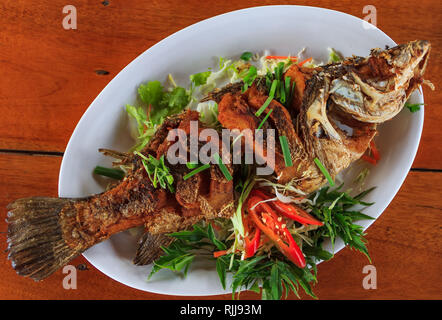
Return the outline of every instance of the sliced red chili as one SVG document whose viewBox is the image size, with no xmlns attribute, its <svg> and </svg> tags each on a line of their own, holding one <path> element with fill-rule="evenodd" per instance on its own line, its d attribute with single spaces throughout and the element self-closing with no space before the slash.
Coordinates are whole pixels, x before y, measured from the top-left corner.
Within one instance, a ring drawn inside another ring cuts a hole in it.
<svg viewBox="0 0 442 320">
<path fill-rule="evenodd" d="M 278 199 L 274 201 L 269 201 L 268 203 L 281 214 L 288 218 L 296 221 L 302 224 L 306 224 L 322 226 L 323 224 L 322 222 L 316 219 L 305 211 L 298 207 L 294 205 L 284 203 Z M 260 190 L 252 190 L 252 194 L 262 197 L 266 200 L 271 198 L 267 194 Z"/>
<path fill-rule="evenodd" d="M 267 203 L 259 203 L 265 199 L 255 195 L 253 195 L 249 198 L 247 207 L 251 218 L 258 228 L 273 241 L 281 252 L 291 261 L 300 268 L 304 268 L 306 264 L 305 258 L 296 242 L 283 222 L 274 211 Z"/>
<path fill-rule="evenodd" d="M 258 228 L 256 228 L 255 234 L 251 240 L 247 237 L 243 240 L 245 240 L 245 254 L 244 258 L 246 259 L 250 257 L 254 256 L 258 249 L 260 244 L 261 232 L 262 231 Z"/>
</svg>

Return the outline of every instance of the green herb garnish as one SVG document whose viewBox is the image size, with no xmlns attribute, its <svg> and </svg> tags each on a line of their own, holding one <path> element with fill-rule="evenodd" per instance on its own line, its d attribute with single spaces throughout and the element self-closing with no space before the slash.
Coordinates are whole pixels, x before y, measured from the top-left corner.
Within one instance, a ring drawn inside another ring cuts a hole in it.
<svg viewBox="0 0 442 320">
<path fill-rule="evenodd" d="M 336 63 L 337 63 L 343 60 L 342 56 L 332 48 L 329 48 L 330 51 L 329 56 L 329 62 Z"/>
<path fill-rule="evenodd" d="M 108 168 L 100 166 L 96 166 L 93 172 L 96 174 L 108 177 L 113 179 L 120 180 L 124 178 L 125 174 L 122 170 L 114 168 Z"/>
<path fill-rule="evenodd" d="M 211 71 L 207 71 L 205 72 L 197 73 L 190 76 L 190 80 L 191 82 L 195 87 L 198 86 L 206 84 L 207 82 L 208 77 L 210 76 L 212 72 Z"/>
<path fill-rule="evenodd" d="M 228 169 L 222 161 L 222 160 L 218 153 L 215 153 L 214 156 L 213 156 L 221 171 L 225 177 L 228 181 L 232 180 L 233 178 L 230 173 Z"/>
<path fill-rule="evenodd" d="M 210 168 L 210 164 L 205 164 L 201 166 L 192 171 L 185 175 L 184 174 L 183 180 L 187 180 L 188 179 L 194 175 L 200 172 L 209 168 Z"/>
<path fill-rule="evenodd" d="M 248 87 L 252 85 L 257 76 L 257 68 L 253 65 L 249 67 L 249 68 L 243 79 L 244 85 L 242 89 L 242 92 L 245 92 L 248 88 Z"/>
<path fill-rule="evenodd" d="M 277 86 L 278 82 L 277 80 L 273 80 L 269 94 L 269 95 L 265 102 L 255 114 L 258 118 L 261 115 L 268 106 L 273 99 L 275 95 L 275 93 Z"/>
<path fill-rule="evenodd" d="M 293 163 L 291 157 L 290 150 L 288 145 L 288 141 L 286 136 L 281 136 L 279 137 L 282 150 L 284 157 L 285 162 L 285 166 L 288 167 L 293 166 Z"/>
<path fill-rule="evenodd" d="M 147 144 L 156 131 L 156 127 L 161 124 L 166 117 L 173 114 L 178 113 L 186 107 L 190 101 L 190 97 L 188 92 L 184 88 L 176 86 L 172 91 L 165 91 L 163 87 L 159 81 L 150 81 L 145 84 L 140 85 L 138 91 L 141 101 L 146 105 L 137 107 L 130 105 L 126 105 L 126 110 L 130 117 L 134 118 L 136 120 L 138 127 L 138 132 L 137 143 L 131 150 L 139 151 L 143 149 Z"/>
<path fill-rule="evenodd" d="M 266 115 L 259 125 L 257 129 L 260 129 L 269 117 L 273 110 L 274 109 L 270 109 L 270 110 Z"/>
<path fill-rule="evenodd" d="M 334 186 L 335 184 L 331 176 L 327 170 L 324 166 L 317 157 L 316 159 L 315 157 L 314 161 L 317 166 L 328 181 L 330 185 L 330 186 Z"/>
<path fill-rule="evenodd" d="M 155 188 L 159 186 L 164 189 L 168 189 L 171 193 L 175 192 L 173 185 L 174 179 L 170 173 L 169 168 L 165 165 L 164 160 L 164 155 L 161 156 L 159 160 L 155 158 L 149 154 L 149 157 L 147 157 L 141 153 L 137 151 L 133 152 L 142 158 L 141 160 L 150 180 Z"/>
<path fill-rule="evenodd" d="M 199 164 L 194 162 L 190 162 L 186 163 L 186 165 L 188 169 L 193 169 L 197 168 Z"/>
<path fill-rule="evenodd" d="M 375 188 L 369 189 L 352 198 L 348 193 L 341 191 L 342 185 L 331 191 L 329 187 L 324 187 L 316 194 L 312 195 L 311 199 L 316 198 L 316 204 L 310 206 L 312 210 L 311 213 L 324 222 L 324 227 L 318 228 L 313 238 L 320 242 L 324 238 L 330 238 L 333 246 L 337 237 L 341 238 L 345 244 L 365 254 L 370 261 L 362 226 L 352 223 L 359 220 L 372 219 L 373 218 L 359 211 L 351 210 L 353 206 L 358 205 L 369 206 L 373 203 L 362 202 L 361 199 Z"/>
<path fill-rule="evenodd" d="M 252 58 L 253 54 L 254 53 L 249 52 L 245 52 L 241 55 L 240 59 L 245 60 L 243 61 L 248 61 Z"/>
<path fill-rule="evenodd" d="M 404 106 L 408 108 L 410 112 L 414 113 L 421 110 L 420 106 L 425 105 L 422 103 L 411 104 L 406 102 Z"/>
</svg>

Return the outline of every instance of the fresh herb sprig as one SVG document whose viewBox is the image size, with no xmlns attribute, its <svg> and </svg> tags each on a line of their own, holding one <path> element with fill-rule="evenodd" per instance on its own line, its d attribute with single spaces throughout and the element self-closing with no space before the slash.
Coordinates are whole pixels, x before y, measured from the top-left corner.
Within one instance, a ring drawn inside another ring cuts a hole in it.
<svg viewBox="0 0 442 320">
<path fill-rule="evenodd" d="M 410 112 L 415 113 L 415 112 L 420 111 L 421 107 L 419 107 L 425 105 L 422 103 L 411 104 L 407 102 L 406 102 L 404 106 L 409 109 Z"/>
<path fill-rule="evenodd" d="M 369 189 L 361 193 L 354 197 L 350 196 L 347 192 L 341 191 L 342 185 L 337 188 L 332 190 L 328 187 L 321 188 L 318 194 L 312 196 L 313 200 L 316 196 L 316 204 L 310 206 L 311 212 L 324 223 L 324 227 L 319 228 L 315 230 L 313 238 L 316 246 L 325 238 L 330 238 L 333 247 L 337 237 L 342 239 L 346 245 L 359 251 L 365 254 L 370 261 L 370 257 L 366 245 L 365 234 L 362 227 L 353 223 L 358 220 L 373 219 L 373 218 L 357 210 L 352 210 L 352 207 L 356 205 L 369 206 L 373 204 L 365 202 L 361 200 L 364 196 L 371 192 L 374 188 Z"/>
<path fill-rule="evenodd" d="M 186 107 L 190 101 L 190 96 L 188 91 L 182 87 L 177 86 L 170 90 L 165 90 L 160 81 L 151 81 L 140 85 L 138 89 L 138 94 L 144 105 L 136 107 L 131 105 L 126 105 L 126 110 L 129 116 L 137 121 L 138 130 L 137 143 L 131 150 L 140 151 L 145 147 L 154 134 L 158 125 L 160 125 L 167 116 L 178 113 Z"/>
<path fill-rule="evenodd" d="M 148 278 L 149 279 L 157 272 L 163 269 L 169 269 L 175 272 L 182 272 L 185 276 L 196 255 L 201 255 L 201 251 L 206 251 L 211 257 L 214 250 L 224 250 L 227 248 L 226 243 L 217 239 L 215 232 L 211 224 L 204 225 L 202 224 L 197 224 L 193 226 L 193 230 L 187 230 L 169 234 L 168 236 L 175 238 L 175 239 L 169 247 L 161 247 L 165 254 L 156 260 L 154 261 L 154 265 Z"/>
<path fill-rule="evenodd" d="M 148 157 L 137 151 L 133 152 L 140 157 L 143 165 L 154 187 L 157 188 L 159 183 L 161 188 L 166 189 L 173 193 L 176 192 L 173 185 L 174 179 L 164 161 L 164 154 L 158 160 L 151 155 Z"/>
</svg>

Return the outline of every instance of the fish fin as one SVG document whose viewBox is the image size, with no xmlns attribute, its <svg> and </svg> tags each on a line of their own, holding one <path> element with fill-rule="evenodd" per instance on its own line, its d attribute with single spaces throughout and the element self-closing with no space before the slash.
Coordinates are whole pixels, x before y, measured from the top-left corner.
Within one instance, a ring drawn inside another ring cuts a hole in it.
<svg viewBox="0 0 442 320">
<path fill-rule="evenodd" d="M 66 210 L 74 210 L 71 204 L 74 200 L 56 198 L 38 197 L 18 199 L 7 206 L 8 212 L 7 218 L 8 226 L 7 236 L 8 248 L 8 257 L 12 262 L 13 267 L 19 275 L 26 276 L 38 281 L 44 279 L 76 257 L 82 251 L 71 247 L 65 242 L 59 219 L 61 210 L 66 207 Z"/>
<path fill-rule="evenodd" d="M 134 257 L 133 263 L 136 265 L 146 265 L 151 263 L 158 258 L 164 253 L 161 247 L 164 246 L 169 246 L 174 240 L 174 239 L 163 234 L 156 234 L 154 235 L 148 232 L 145 232 L 140 239 L 138 245 L 135 258 Z"/>
</svg>

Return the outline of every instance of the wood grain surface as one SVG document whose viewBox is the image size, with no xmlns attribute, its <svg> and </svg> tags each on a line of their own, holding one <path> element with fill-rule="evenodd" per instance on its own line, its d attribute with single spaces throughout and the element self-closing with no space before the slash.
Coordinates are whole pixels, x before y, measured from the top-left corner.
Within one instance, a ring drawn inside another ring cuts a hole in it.
<svg viewBox="0 0 442 320">
<path fill-rule="evenodd" d="M 3 249 L 6 248 L 6 205 L 14 199 L 38 194 L 56 197 L 58 176 L 62 153 L 79 119 L 91 102 L 114 76 L 137 56 L 165 37 L 187 26 L 207 18 L 230 11 L 259 5 L 286 4 L 310 5 L 338 10 L 362 18 L 364 5 L 371 4 L 377 8 L 377 26 L 398 43 L 423 38 L 432 42 L 432 51 L 426 77 L 436 85 L 434 93 L 424 87 L 425 103 L 425 123 L 420 147 L 411 171 L 396 197 L 379 219 L 367 231 L 370 251 L 378 276 L 378 289 L 365 291 L 362 286 L 362 268 L 369 263 L 364 256 L 347 248 L 338 253 L 333 260 L 319 265 L 319 282 L 313 289 L 320 299 L 441 299 L 442 241 L 441 233 L 442 189 L 442 147 L 440 142 L 442 113 L 437 109 L 441 107 L 442 19 L 442 2 L 437 0 L 405 1 L 308 1 L 252 1 L 240 0 L 228 2 L 211 1 L 109 0 L 107 6 L 101 1 L 76 1 L 44 0 L 38 1 L 0 0 L 0 277 L 0 299 L 182 299 L 139 291 L 125 286 L 100 273 L 81 256 L 71 264 L 85 266 L 87 270 L 78 271 L 78 290 L 65 290 L 62 286 L 63 273 L 59 271 L 43 282 L 37 282 L 17 276 L 12 268 Z M 67 3 L 77 7 L 78 30 L 63 30 L 62 25 L 62 9 Z M 230 299 L 230 295 L 206 297 L 187 297 L 191 299 Z M 254 293 L 244 292 L 242 298 L 255 299 L 260 297 Z M 98 70 L 108 71 L 103 76 Z"/>
</svg>

